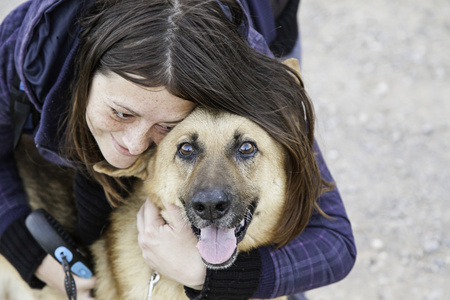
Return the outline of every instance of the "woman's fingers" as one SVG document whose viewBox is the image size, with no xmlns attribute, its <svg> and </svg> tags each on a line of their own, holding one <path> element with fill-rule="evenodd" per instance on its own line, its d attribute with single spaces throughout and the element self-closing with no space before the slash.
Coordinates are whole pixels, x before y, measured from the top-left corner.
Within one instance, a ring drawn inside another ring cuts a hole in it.
<svg viewBox="0 0 450 300">
<path fill-rule="evenodd" d="M 182 215 L 182 210 L 175 205 L 164 203 L 164 216 L 171 224 L 167 224 L 161 216 L 159 208 L 147 200 L 138 213 L 138 240 L 144 260 L 149 267 L 163 275 L 187 286 L 198 288 L 202 286 L 205 278 L 206 268 L 196 248 L 197 240 L 190 227 L 185 221 Z"/>
<path fill-rule="evenodd" d="M 180 230 L 186 227 L 187 224 L 184 218 L 183 218 L 181 209 L 177 206 L 173 204 L 165 203 L 167 202 L 162 202 L 168 214 L 170 221 L 170 227 L 175 230 Z"/>
<path fill-rule="evenodd" d="M 149 227 L 153 228 L 157 228 L 166 224 L 164 220 L 160 215 L 160 211 L 147 197 L 147 199 L 140 209 L 137 216 L 137 225 L 139 230 L 142 231 Z"/>
</svg>

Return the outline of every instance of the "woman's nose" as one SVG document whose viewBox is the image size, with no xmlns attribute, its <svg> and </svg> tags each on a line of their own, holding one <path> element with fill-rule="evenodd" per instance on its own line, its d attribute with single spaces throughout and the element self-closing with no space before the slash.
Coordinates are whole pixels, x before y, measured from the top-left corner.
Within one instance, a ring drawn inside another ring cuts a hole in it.
<svg viewBox="0 0 450 300">
<path fill-rule="evenodd" d="M 123 136 L 123 140 L 130 154 L 134 155 L 138 155 L 143 153 L 149 147 L 152 142 L 150 137 L 149 130 L 148 130 L 144 128 L 134 128 L 130 130 Z"/>
</svg>

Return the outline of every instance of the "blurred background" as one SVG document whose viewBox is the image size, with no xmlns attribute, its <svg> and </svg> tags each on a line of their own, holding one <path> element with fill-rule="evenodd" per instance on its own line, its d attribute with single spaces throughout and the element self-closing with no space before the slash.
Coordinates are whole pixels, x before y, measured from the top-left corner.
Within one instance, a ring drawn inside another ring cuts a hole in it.
<svg viewBox="0 0 450 300">
<path fill-rule="evenodd" d="M 0 0 L 0 21 L 1 21 L 5 18 L 8 13 L 21 3 L 25 2 L 25 0 Z"/>
<path fill-rule="evenodd" d="M 347 0 L 303 0 L 299 14 L 303 47 L 302 73 L 310 96 L 315 104 L 317 116 L 317 136 L 344 200 L 353 228 L 358 250 L 357 262 L 349 276 L 339 283 L 306 293 L 310 300 L 329 299 L 450 299 L 450 210 L 449 206 L 450 162 L 450 0 L 377 0 L 369 1 Z"/>
<path fill-rule="evenodd" d="M 309 300 L 348 299 L 352 300 L 405 299 L 438 300 L 450 299 L 450 212 L 449 203 L 450 174 L 450 0 L 375 0 L 371 1 L 349 0 L 303 0 L 299 11 L 302 39 L 302 74 L 309 94 L 315 104 L 317 116 L 317 137 L 342 195 L 353 227 L 358 250 L 357 262 L 349 276 L 340 282 L 307 293 Z M 23 0 L 0 0 L 0 20 Z"/>
</svg>

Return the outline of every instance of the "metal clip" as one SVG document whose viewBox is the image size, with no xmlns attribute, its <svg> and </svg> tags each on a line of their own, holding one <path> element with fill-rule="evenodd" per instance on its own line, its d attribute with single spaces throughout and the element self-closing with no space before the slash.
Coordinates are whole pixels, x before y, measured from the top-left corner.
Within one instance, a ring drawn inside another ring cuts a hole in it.
<svg viewBox="0 0 450 300">
<path fill-rule="evenodd" d="M 151 298 L 152 293 L 153 289 L 156 284 L 160 279 L 160 274 L 155 271 L 152 275 L 149 281 L 149 287 L 147 300 L 150 300 Z"/>
</svg>

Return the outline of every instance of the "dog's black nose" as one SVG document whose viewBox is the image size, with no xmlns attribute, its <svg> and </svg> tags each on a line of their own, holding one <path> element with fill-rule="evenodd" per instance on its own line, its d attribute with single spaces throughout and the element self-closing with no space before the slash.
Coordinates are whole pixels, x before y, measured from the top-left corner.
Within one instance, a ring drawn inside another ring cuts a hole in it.
<svg viewBox="0 0 450 300">
<path fill-rule="evenodd" d="M 230 207 L 231 202 L 225 191 L 222 189 L 216 188 L 207 190 L 199 191 L 193 196 L 192 200 L 192 207 L 196 214 L 203 219 L 212 220 L 218 219 L 224 216 L 228 211 Z"/>
</svg>

